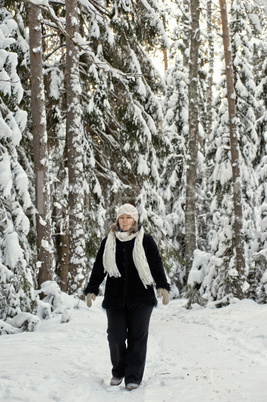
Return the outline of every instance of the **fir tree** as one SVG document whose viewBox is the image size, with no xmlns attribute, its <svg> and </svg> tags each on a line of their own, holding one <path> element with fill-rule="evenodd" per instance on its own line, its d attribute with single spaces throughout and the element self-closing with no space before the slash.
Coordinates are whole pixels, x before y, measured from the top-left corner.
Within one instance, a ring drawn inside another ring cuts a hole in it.
<svg viewBox="0 0 267 402">
<path fill-rule="evenodd" d="M 104 3 L 106 12 L 102 19 L 96 19 L 93 14 L 88 16 L 90 23 L 88 38 L 100 63 L 89 62 L 86 72 L 87 82 L 83 77 L 84 101 L 85 118 L 84 122 L 87 135 L 87 153 L 88 168 L 86 175 L 91 191 L 89 198 L 90 212 L 89 219 L 99 216 L 92 234 L 98 229 L 97 236 L 103 233 L 105 219 L 110 222 L 114 219 L 116 207 L 121 203 L 130 202 L 137 204 L 147 228 L 160 226 L 160 221 L 157 217 L 161 202 L 156 190 L 159 178 L 158 154 L 160 147 L 159 125 L 162 119 L 162 111 L 158 96 L 162 94 L 163 85 L 159 74 L 156 70 L 148 53 L 154 45 L 160 47 L 164 32 L 158 13 L 157 2 L 130 2 L 126 3 L 114 2 L 112 6 Z M 108 73 L 103 68 L 106 64 Z"/>
<path fill-rule="evenodd" d="M 257 79 L 255 62 L 258 63 L 258 51 L 261 47 L 262 38 L 261 31 L 261 27 L 259 23 L 255 25 L 255 17 L 260 15 L 260 9 L 252 2 L 245 4 L 239 0 L 232 4 L 231 17 L 232 22 L 231 27 L 233 34 L 232 46 L 234 58 L 234 69 L 237 112 L 237 122 L 239 134 L 239 142 L 241 154 L 240 162 L 243 187 L 243 202 L 244 230 L 246 250 L 247 272 L 251 288 L 249 291 L 250 296 L 255 298 L 255 289 L 261 276 L 257 273 L 253 256 L 258 250 L 258 246 L 256 240 L 256 225 L 257 217 L 255 213 L 257 210 L 257 201 L 255 195 L 259 185 L 259 177 L 254 169 L 255 163 L 258 158 L 258 151 L 260 144 L 260 138 L 257 131 L 257 115 L 259 110 L 262 110 L 262 101 L 257 96 Z M 252 18 L 252 12 L 256 12 L 256 7 L 258 11 Z"/>
<path fill-rule="evenodd" d="M 251 14 L 249 14 L 253 27 L 253 32 L 257 39 L 254 41 L 254 75 L 257 88 L 256 87 L 257 109 L 255 110 L 256 118 L 256 128 L 259 141 L 258 140 L 257 155 L 254 163 L 254 167 L 258 182 L 258 187 L 255 192 L 255 206 L 256 232 L 254 240 L 254 249 L 255 253 L 252 257 L 252 264 L 253 270 L 249 278 L 252 290 L 249 296 L 261 303 L 266 303 L 267 299 L 267 273 L 266 269 L 267 265 L 267 172 L 266 168 L 267 164 L 267 139 L 266 135 L 267 131 L 267 116 L 266 112 L 267 104 L 267 48 L 266 41 L 267 37 L 266 24 L 266 16 L 262 7 L 253 3 L 253 7 L 249 10 Z"/>
<path fill-rule="evenodd" d="M 1 55 L 0 78 L 0 90 L 1 94 L 0 109 L 0 136 L 1 140 L 0 149 L 0 189 L 1 193 L 0 204 L 0 228 L 1 232 L 0 249 L 0 319 L 6 321 L 24 313 L 30 313 L 24 315 L 19 326 L 32 331 L 38 319 L 32 315 L 36 313 L 36 301 L 33 289 L 33 278 L 29 263 L 31 259 L 29 244 L 27 238 L 30 226 L 26 213 L 27 209 L 33 207 L 28 190 L 28 179 L 26 174 L 19 162 L 18 149 L 27 121 L 27 114 L 19 106 L 23 96 L 23 90 L 16 70 L 18 61 L 17 54 L 12 51 L 12 47 L 19 36 L 18 26 L 6 8 L 2 7 L 0 13 L 0 51 Z M 12 327 L 0 323 L 0 333 L 6 333 L 13 332 Z M 16 321 L 10 321 L 14 326 L 16 326 Z"/>
<path fill-rule="evenodd" d="M 184 247 L 185 243 L 185 217 L 184 213 L 185 201 L 185 176 L 186 168 L 185 164 L 186 156 L 186 147 L 188 135 L 188 116 L 187 112 L 188 106 L 188 99 L 187 80 L 188 74 L 187 70 L 183 65 L 183 60 L 179 52 L 175 58 L 175 62 L 173 67 L 169 67 L 166 78 L 166 93 L 164 105 L 164 111 L 163 132 L 165 140 L 164 149 L 166 155 L 163 162 L 163 171 L 161 177 L 160 193 L 165 203 L 165 213 L 164 226 L 167 238 L 171 245 L 170 256 L 171 276 L 178 287 L 181 290 L 185 284 L 185 276 L 184 265 L 185 251 Z"/>
</svg>

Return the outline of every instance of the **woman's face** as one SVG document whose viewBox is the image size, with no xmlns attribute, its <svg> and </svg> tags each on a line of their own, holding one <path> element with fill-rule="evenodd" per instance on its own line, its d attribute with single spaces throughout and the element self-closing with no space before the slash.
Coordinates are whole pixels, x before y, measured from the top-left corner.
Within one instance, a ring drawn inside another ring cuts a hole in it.
<svg viewBox="0 0 267 402">
<path fill-rule="evenodd" d="M 131 229 L 135 222 L 135 221 L 132 217 L 132 216 L 126 214 L 122 214 L 124 215 L 119 216 L 118 221 L 119 226 L 122 231 L 125 232 Z"/>
</svg>

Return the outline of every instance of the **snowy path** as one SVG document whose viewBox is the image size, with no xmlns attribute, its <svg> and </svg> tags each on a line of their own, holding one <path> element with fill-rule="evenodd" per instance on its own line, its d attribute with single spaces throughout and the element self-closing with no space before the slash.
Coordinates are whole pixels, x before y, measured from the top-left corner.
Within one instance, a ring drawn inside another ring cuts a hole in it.
<svg viewBox="0 0 267 402">
<path fill-rule="evenodd" d="M 118 402 L 122 401 L 155 402 L 173 401 L 190 402 L 196 401 L 211 402 L 267 402 L 267 305 L 260 306 L 247 299 L 222 309 L 195 309 L 188 311 L 183 308 L 184 301 L 172 301 L 167 307 L 160 305 L 154 310 L 151 321 L 146 370 L 143 382 L 139 389 L 131 392 L 126 391 L 123 385 L 116 387 L 109 387 L 110 373 L 109 353 L 106 337 L 106 313 L 100 308 L 102 298 L 98 298 L 90 310 L 86 308 L 84 303 L 80 303 L 80 309 L 70 311 L 71 319 L 70 323 L 60 324 L 60 314 L 49 320 L 42 321 L 37 332 L 0 336 L 0 401 L 44 402 L 48 401 L 81 402 L 87 401 L 102 402 Z"/>
</svg>

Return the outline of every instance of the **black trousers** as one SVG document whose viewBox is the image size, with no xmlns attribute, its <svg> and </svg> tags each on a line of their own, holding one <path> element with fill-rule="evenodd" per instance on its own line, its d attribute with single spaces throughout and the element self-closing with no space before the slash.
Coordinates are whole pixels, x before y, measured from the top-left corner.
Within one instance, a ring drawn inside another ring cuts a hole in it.
<svg viewBox="0 0 267 402">
<path fill-rule="evenodd" d="M 107 314 L 108 326 L 107 330 L 111 361 L 112 365 L 112 376 L 120 378 L 125 377 L 125 384 L 133 383 L 140 384 L 142 380 L 145 366 L 150 317 L 153 309 L 153 307 L 146 307 L 134 309 L 129 309 L 107 310 Z"/>
</svg>

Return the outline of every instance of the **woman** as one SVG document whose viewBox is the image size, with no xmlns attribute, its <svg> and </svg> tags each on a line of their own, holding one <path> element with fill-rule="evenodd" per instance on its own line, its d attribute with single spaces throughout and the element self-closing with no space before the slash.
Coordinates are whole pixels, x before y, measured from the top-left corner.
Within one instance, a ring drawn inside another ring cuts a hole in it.
<svg viewBox="0 0 267 402">
<path fill-rule="evenodd" d="M 151 235 L 144 233 L 144 229 L 138 225 L 138 211 L 132 204 L 123 204 L 117 212 L 117 221 L 111 228 L 108 235 L 102 242 L 95 261 L 89 282 L 84 292 L 87 297 L 87 304 L 89 308 L 99 291 L 99 287 L 107 274 L 104 298 L 102 305 L 106 310 L 108 323 L 107 330 L 112 367 L 112 376 L 110 385 L 119 385 L 124 377 L 127 390 L 137 389 L 142 380 L 145 366 L 149 322 L 153 307 L 157 305 L 153 284 L 155 282 L 159 297 L 163 297 L 163 304 L 167 304 L 169 300 L 169 293 L 170 287 L 167 281 L 157 246 Z"/>
</svg>

